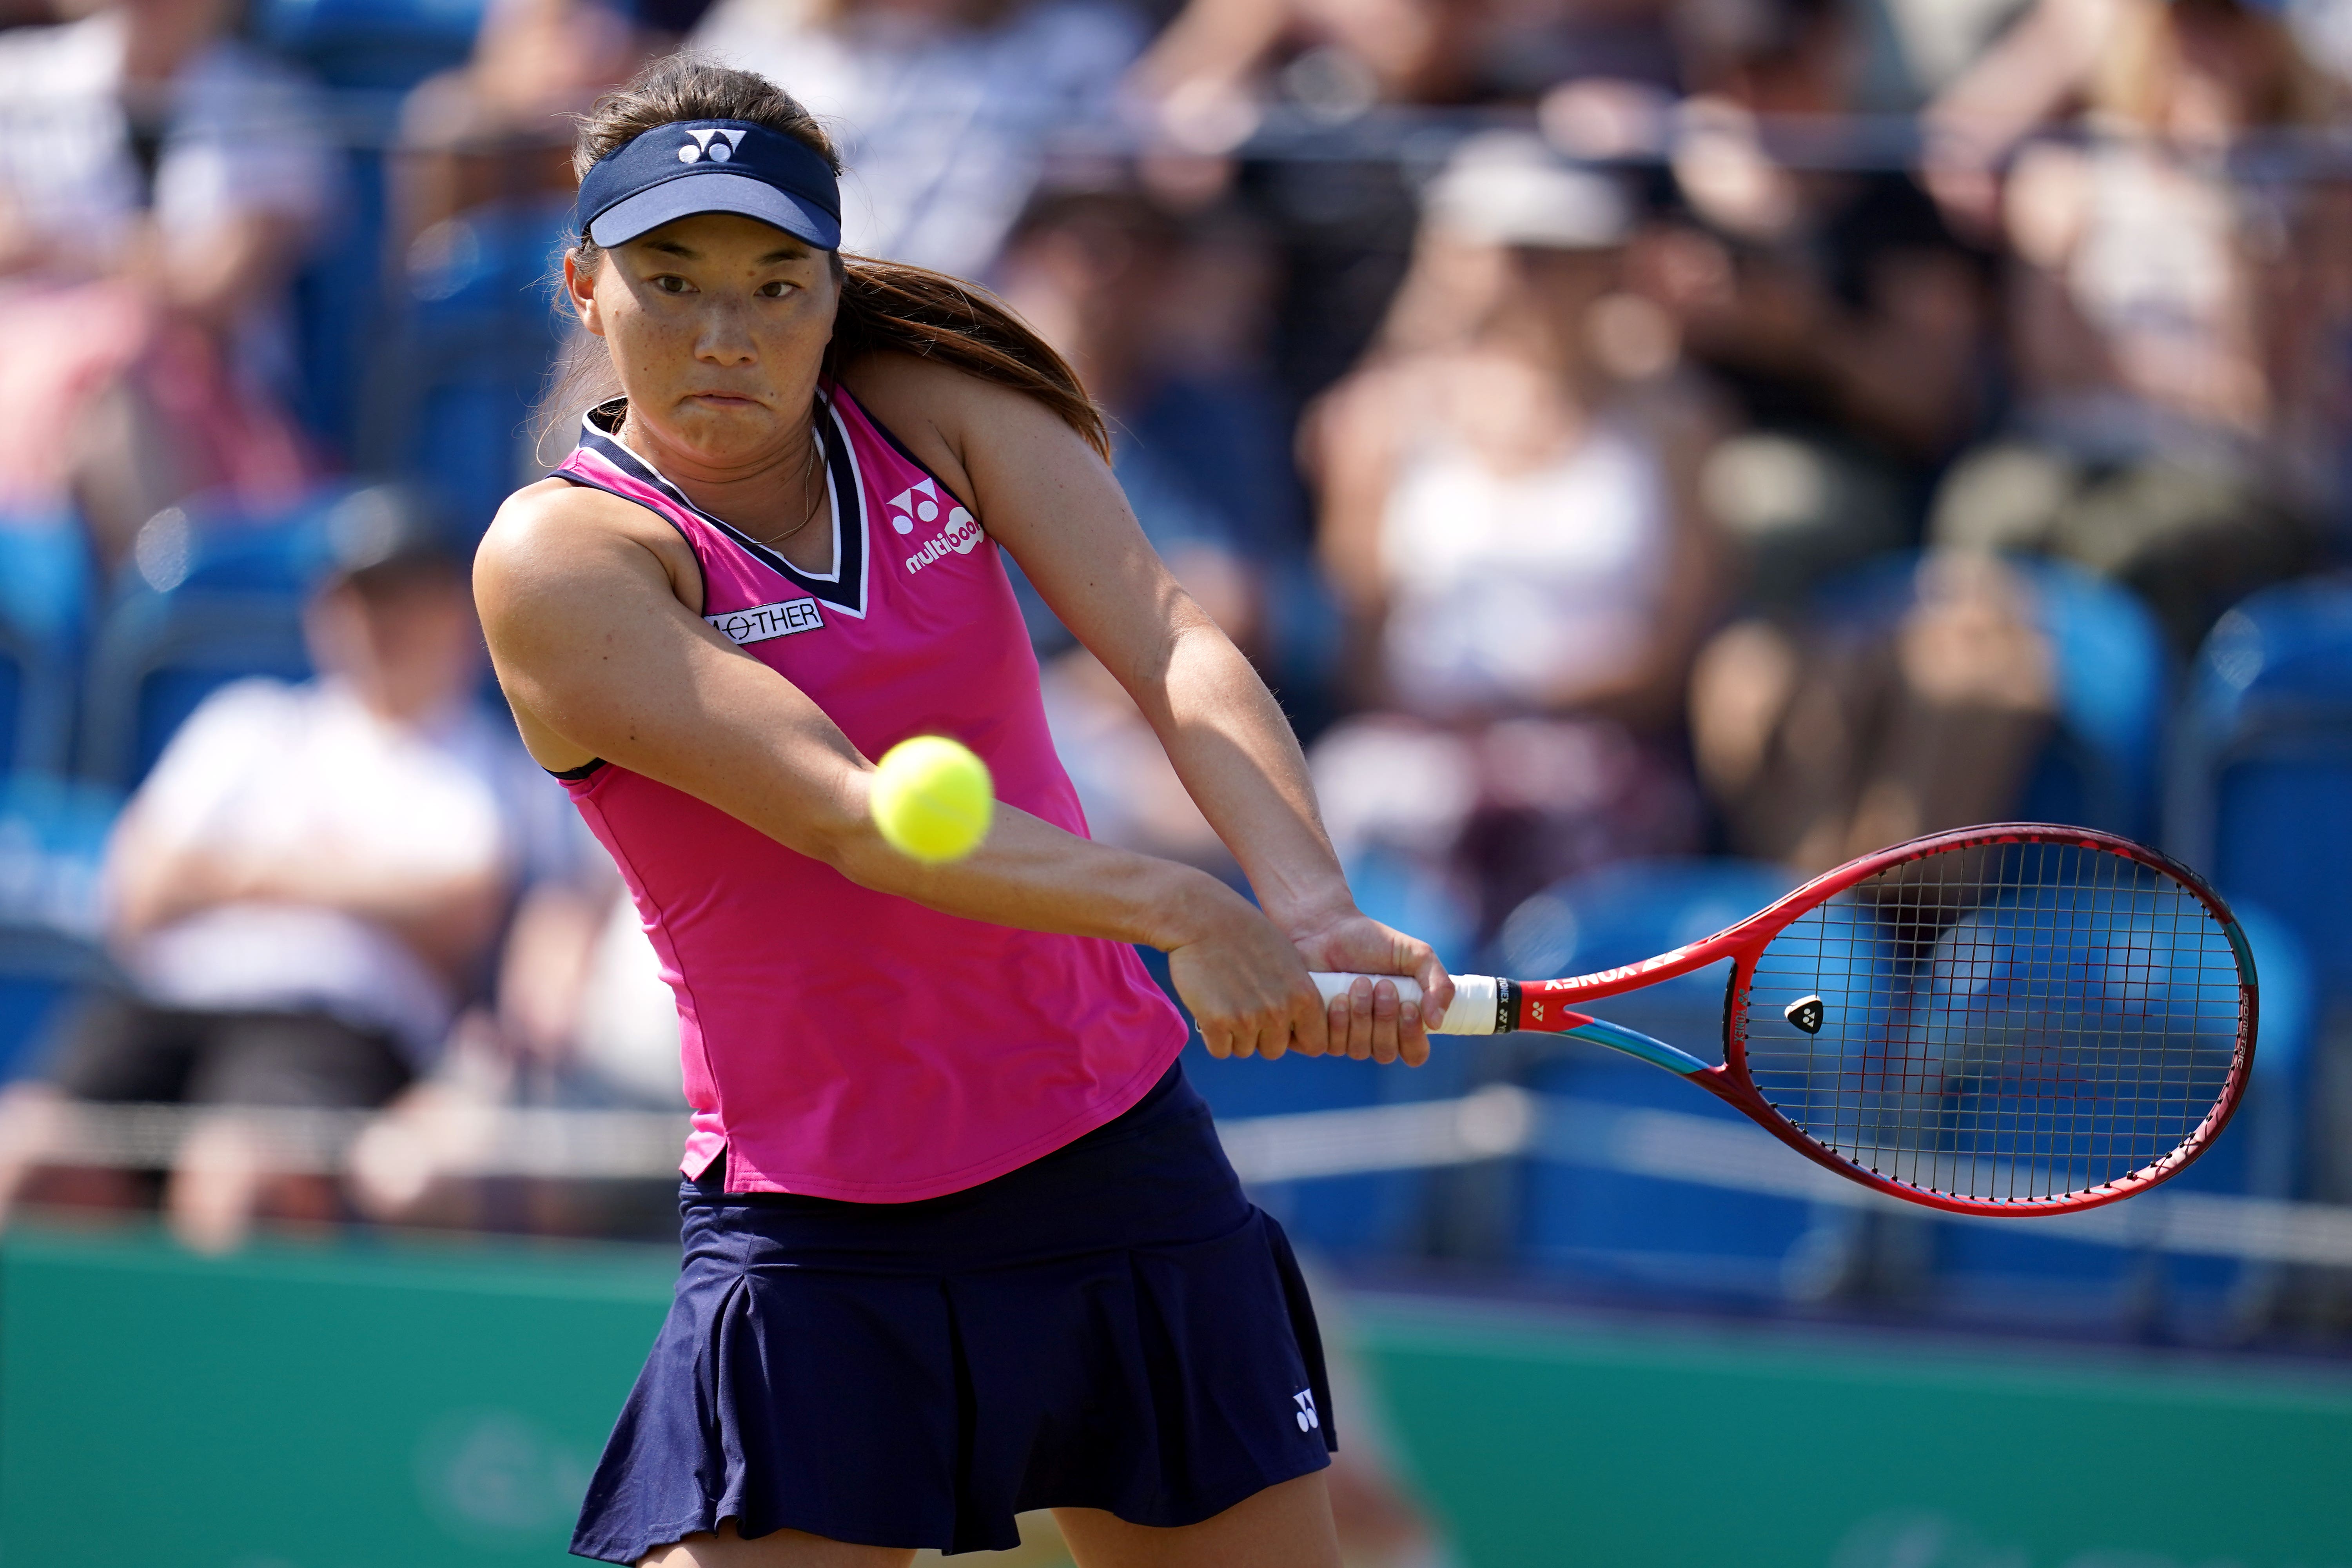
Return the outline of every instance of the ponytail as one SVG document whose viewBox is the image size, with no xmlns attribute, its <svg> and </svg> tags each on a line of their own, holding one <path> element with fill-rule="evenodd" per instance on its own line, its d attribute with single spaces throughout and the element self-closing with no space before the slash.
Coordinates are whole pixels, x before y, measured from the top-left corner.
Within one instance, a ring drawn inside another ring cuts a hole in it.
<svg viewBox="0 0 2352 1568">
<path fill-rule="evenodd" d="M 841 299 L 825 368 L 829 376 L 872 352 L 896 352 L 939 363 L 1030 396 L 1046 406 L 1108 461 L 1110 443 L 1103 416 L 1066 360 L 1002 302 L 976 285 L 920 267 L 834 253 Z M 841 162 L 822 127 L 798 101 L 762 77 L 680 52 L 654 60 L 627 84 L 604 96 L 580 121 L 572 162 L 577 176 L 644 132 L 676 121 L 737 120 L 761 124 L 805 143 L 839 170 Z M 537 420 L 535 448 L 543 465 L 551 438 L 566 445 L 582 414 L 621 392 L 605 345 L 583 331 L 575 331 L 561 354 Z M 599 264 L 601 251 L 585 234 L 576 237 L 570 253 L 585 268 Z"/>
<path fill-rule="evenodd" d="M 1047 406 L 1108 462 L 1111 449 L 1104 417 L 1066 361 L 992 294 L 953 277 L 910 265 L 862 258 L 844 258 L 840 301 L 829 364 L 845 364 L 866 353 L 886 349 L 935 361 L 1026 395 Z"/>
</svg>

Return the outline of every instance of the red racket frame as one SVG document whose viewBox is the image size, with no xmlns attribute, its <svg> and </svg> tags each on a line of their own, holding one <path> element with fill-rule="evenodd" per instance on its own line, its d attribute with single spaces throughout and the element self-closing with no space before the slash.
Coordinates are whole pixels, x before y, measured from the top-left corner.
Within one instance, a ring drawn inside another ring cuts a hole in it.
<svg viewBox="0 0 2352 1568">
<path fill-rule="evenodd" d="M 2234 1114 L 2249 1081 L 2257 1026 L 2258 993 L 2251 951 L 2229 908 L 2200 877 L 2163 855 L 2110 833 L 2061 825 L 2011 823 L 1956 829 L 1905 842 L 1834 868 L 1795 889 L 1772 905 L 1711 937 L 1633 965 L 1548 982 L 1519 982 L 1518 1028 L 1561 1035 L 1601 1021 L 1566 1006 L 1636 990 L 1731 958 L 1735 968 L 1724 1007 L 1724 1063 L 1682 1073 L 1818 1164 L 1891 1196 L 1949 1212 L 2005 1217 L 2084 1211 L 2139 1194 L 2179 1173 L 2210 1147 Z M 1746 1062 L 1745 1005 L 1754 963 L 1771 939 L 1800 917 L 1838 893 L 1893 867 L 1977 846 L 2047 842 L 2115 853 L 2152 868 L 2189 889 L 2223 928 L 2239 963 L 2241 987 L 2238 1042 L 2228 1078 L 2215 1104 L 2191 1135 L 2168 1155 L 2127 1175 L 2063 1197 L 1997 1202 L 1960 1197 L 1884 1176 L 1821 1144 L 1770 1105 L 1751 1082 Z"/>
</svg>

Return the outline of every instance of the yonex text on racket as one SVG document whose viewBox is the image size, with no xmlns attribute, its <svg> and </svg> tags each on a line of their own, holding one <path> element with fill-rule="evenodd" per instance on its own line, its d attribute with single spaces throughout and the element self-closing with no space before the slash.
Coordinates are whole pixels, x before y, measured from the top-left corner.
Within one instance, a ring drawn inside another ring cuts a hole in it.
<svg viewBox="0 0 2352 1568">
<path fill-rule="evenodd" d="M 1543 983 L 1462 975 L 1439 1034 L 1541 1031 L 1606 1046 L 1679 1074 L 1727 1101 L 1814 1162 L 1879 1191 L 1948 1211 L 2004 1215 L 2077 1211 L 2130 1196 L 2174 1175 L 2211 1145 L 2247 1086 L 2257 1029 L 2257 980 L 2245 940 L 2225 904 L 2190 870 L 2115 835 L 2063 826 L 2007 824 L 1944 832 L 1884 849 L 1826 873 L 1719 934 L 1630 966 Z M 1729 958 L 1720 1066 L 1579 1010 L 1585 1004 L 1676 977 Z M 1348 989 L 1358 975 L 1317 973 L 1327 1000 Z M 1393 979 L 1406 1006 L 1421 998 L 1415 982 Z"/>
</svg>

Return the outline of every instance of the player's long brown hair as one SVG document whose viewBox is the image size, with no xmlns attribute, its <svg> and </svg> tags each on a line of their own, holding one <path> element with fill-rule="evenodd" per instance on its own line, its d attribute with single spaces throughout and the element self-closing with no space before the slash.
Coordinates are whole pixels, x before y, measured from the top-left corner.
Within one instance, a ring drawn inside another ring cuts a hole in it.
<svg viewBox="0 0 2352 1568">
<path fill-rule="evenodd" d="M 1103 417 L 1066 361 L 1003 304 L 978 286 L 920 267 L 835 253 L 834 265 L 842 287 L 827 373 L 872 351 L 893 350 L 940 362 L 1027 395 L 1047 406 L 1108 459 L 1108 437 Z M 839 173 L 842 163 L 823 128 L 795 99 L 763 77 L 683 53 L 650 62 L 633 80 L 600 99 L 580 121 L 572 161 L 578 176 L 634 138 L 662 124 L 681 121 L 735 120 L 763 125 L 814 149 Z M 567 347 L 542 409 L 541 455 L 550 437 L 566 441 L 581 413 L 620 392 L 604 344 L 583 331 Z M 576 237 L 571 253 L 584 268 L 597 265 L 601 251 L 584 233 Z"/>
</svg>

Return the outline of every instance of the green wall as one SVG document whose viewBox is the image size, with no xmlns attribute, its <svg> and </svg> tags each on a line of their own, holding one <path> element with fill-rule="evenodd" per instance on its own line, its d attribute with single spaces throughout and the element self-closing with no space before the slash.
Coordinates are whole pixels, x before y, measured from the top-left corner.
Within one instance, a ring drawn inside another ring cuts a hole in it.
<svg viewBox="0 0 2352 1568">
<path fill-rule="evenodd" d="M 1413 1465 L 1474 1568 L 1575 1564 L 1646 1568 L 2352 1568 L 2352 1375 L 2095 1354 L 1937 1352 L 1916 1342 L 1619 1327 L 1392 1299 L 1360 1301 L 1351 1316 Z M 565 1563 L 562 1544 L 588 1466 L 661 1317 L 672 1262 L 656 1252 L 488 1242 L 258 1248 L 224 1261 L 196 1260 L 142 1233 L 111 1237 L 17 1234 L 0 1245 L 0 1563 L 11 1568 L 403 1568 Z"/>
<path fill-rule="evenodd" d="M 1573 1564 L 1688 1568 L 2352 1568 L 2352 1377 L 2095 1353 L 1940 1354 L 1910 1342 L 1834 1342 L 1782 1334 L 1537 1328 L 1459 1309 L 1409 1313 L 1393 1307 L 1369 1319 L 1379 1378 L 1428 1489 L 1474 1568 Z"/>
<path fill-rule="evenodd" d="M 603 1439 L 658 1325 L 674 1262 L 630 1249 L 580 1254 L 485 1248 L 255 1249 L 223 1262 L 199 1261 L 148 1237 L 111 1241 L 11 1236 L 0 1252 L 0 1563 L 10 1568 L 394 1568 L 565 1563 L 570 1519 Z"/>
</svg>

